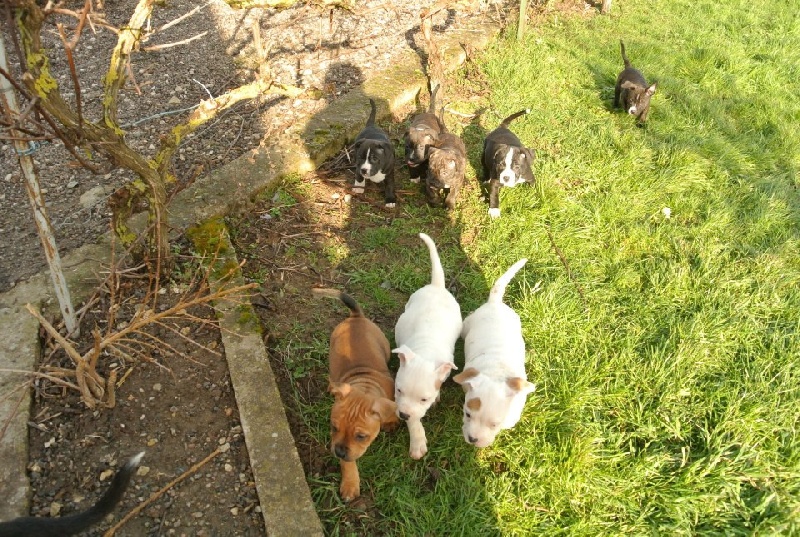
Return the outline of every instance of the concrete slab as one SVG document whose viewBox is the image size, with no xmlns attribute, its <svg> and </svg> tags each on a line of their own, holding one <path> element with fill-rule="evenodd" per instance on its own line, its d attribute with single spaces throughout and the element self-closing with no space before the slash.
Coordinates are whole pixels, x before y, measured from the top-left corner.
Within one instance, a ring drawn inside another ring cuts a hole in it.
<svg viewBox="0 0 800 537">
<path fill-rule="evenodd" d="M 258 317 L 249 302 L 219 301 L 214 305 L 221 328 L 221 335 L 242 426 L 268 535 L 273 537 L 294 536 L 322 536 L 323 530 L 312 500 L 302 464 L 296 450 L 277 385 L 262 338 Z M 215 248 L 208 254 L 216 258 L 211 273 L 210 285 L 213 293 L 224 287 L 245 285 L 237 257 L 222 219 L 207 222 L 200 226 L 188 230 L 187 234 L 194 243 L 197 251 L 202 253 L 210 238 Z M 234 273 L 227 272 L 234 267 Z"/>
</svg>

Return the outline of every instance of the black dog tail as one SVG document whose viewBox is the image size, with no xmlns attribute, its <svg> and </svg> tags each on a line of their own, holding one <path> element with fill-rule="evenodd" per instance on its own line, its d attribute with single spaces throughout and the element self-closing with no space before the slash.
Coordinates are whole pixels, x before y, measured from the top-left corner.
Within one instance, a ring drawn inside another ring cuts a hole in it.
<svg viewBox="0 0 800 537">
<path fill-rule="evenodd" d="M 428 112 L 435 115 L 435 106 L 436 96 L 438 92 L 440 86 L 441 85 L 437 84 L 436 85 L 432 87 L 430 95 L 431 95 L 429 108 Z"/>
<path fill-rule="evenodd" d="M 524 109 L 509 116 L 504 119 L 501 123 L 500 127 L 508 128 L 511 122 L 517 118 L 530 112 L 530 109 Z"/>
<path fill-rule="evenodd" d="M 369 117 L 367 121 L 366 126 L 372 126 L 375 124 L 376 114 L 376 105 L 373 99 L 371 97 L 369 100 L 371 108 L 370 116 Z"/>
<path fill-rule="evenodd" d="M 345 293 L 334 289 L 320 288 L 312 288 L 312 293 L 318 296 L 323 296 L 338 299 L 344 303 L 351 311 L 351 317 L 363 317 L 364 315 L 360 307 L 354 299 Z"/>
<path fill-rule="evenodd" d="M 627 57 L 626 55 L 624 43 L 621 39 L 620 42 L 621 53 L 625 68 L 627 68 L 631 67 L 631 63 Z"/>
<path fill-rule="evenodd" d="M 5 523 L 0 523 L 0 537 L 16 537 L 25 536 L 48 537 L 62 537 L 76 534 L 103 520 L 113 509 L 121 499 L 129 483 L 134 471 L 139 465 L 145 452 L 141 452 L 135 456 L 130 458 L 114 477 L 108 489 L 98 502 L 86 511 L 74 515 L 57 518 L 31 517 L 21 517 Z"/>
</svg>

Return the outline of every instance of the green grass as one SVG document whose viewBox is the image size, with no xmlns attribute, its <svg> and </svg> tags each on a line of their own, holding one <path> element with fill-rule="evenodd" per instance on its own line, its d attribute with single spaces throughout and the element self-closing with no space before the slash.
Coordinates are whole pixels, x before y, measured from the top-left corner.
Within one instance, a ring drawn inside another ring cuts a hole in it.
<svg viewBox="0 0 800 537">
<path fill-rule="evenodd" d="M 466 193 L 449 227 L 426 208 L 409 207 L 404 218 L 359 233 L 342 265 L 360 299 L 399 314 L 408 295 L 427 281 L 430 268 L 418 231 L 436 236 L 448 277 L 458 280 L 457 296 L 465 315 L 482 303 L 493 280 L 521 256 L 530 259 L 505 296 L 522 317 L 530 380 L 538 384 L 516 429 L 502 433 L 492 447 L 475 451 L 460 436 L 461 388 L 448 382 L 439 403 L 424 420 L 431 450 L 421 463 L 408 458 L 406 430 L 380 438 L 360 462 L 363 493 L 373 498 L 377 514 L 369 512 L 369 535 L 800 535 L 800 194 L 800 22 L 794 2 L 654 0 L 616 3 L 611 17 L 553 17 L 530 31 L 522 43 L 503 37 L 478 59 L 491 89 L 487 112 L 464 132 L 472 163 L 476 162 L 482 134 L 496 127 L 501 118 L 525 106 L 533 111 L 512 125 L 520 138 L 537 151 L 537 187 L 502 191 L 502 217 L 492 223 L 475 191 Z M 633 117 L 611 110 L 614 81 L 622 66 L 618 39 L 624 38 L 629 58 L 657 87 L 647 128 L 636 128 Z M 338 474 L 310 478 L 328 532 L 342 535 L 362 532 L 351 524 L 354 508 L 337 503 Z M 320 443 L 327 440 L 327 402 L 305 408 Z M 469 109 L 467 101 L 453 103 L 453 109 Z"/>
</svg>

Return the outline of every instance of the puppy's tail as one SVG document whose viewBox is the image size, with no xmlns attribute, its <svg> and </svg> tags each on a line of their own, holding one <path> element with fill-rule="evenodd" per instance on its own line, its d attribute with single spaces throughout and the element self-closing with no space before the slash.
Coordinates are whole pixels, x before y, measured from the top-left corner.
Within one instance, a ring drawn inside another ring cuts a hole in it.
<svg viewBox="0 0 800 537">
<path fill-rule="evenodd" d="M 371 108 L 371 111 L 369 117 L 367 121 L 366 126 L 372 126 L 375 124 L 376 114 L 376 106 L 375 102 L 371 97 L 369 100 Z"/>
<path fill-rule="evenodd" d="M 351 310 L 351 317 L 363 317 L 364 315 L 362 310 L 356 301 L 352 297 L 341 291 L 332 289 L 312 288 L 312 293 L 318 296 L 323 296 L 338 299 L 346 305 Z"/>
<path fill-rule="evenodd" d="M 429 250 L 431 265 L 431 285 L 444 288 L 445 286 L 445 280 L 444 273 L 435 243 L 426 233 L 420 233 L 419 236 L 427 246 Z"/>
<path fill-rule="evenodd" d="M 436 97 L 440 86 L 441 85 L 437 84 L 431 88 L 431 95 L 429 108 L 428 112 L 435 115 L 435 109 Z"/>
<path fill-rule="evenodd" d="M 502 302 L 506 287 L 516 274 L 527 262 L 527 258 L 523 258 L 510 267 L 504 274 L 497 279 L 490 292 L 488 302 Z"/>
<path fill-rule="evenodd" d="M 108 489 L 98 502 L 86 511 L 74 515 L 56 518 L 34 517 L 21 517 L 5 523 L 0 523 L 0 537 L 11 536 L 34 535 L 38 537 L 59 537 L 77 534 L 86 530 L 93 525 L 101 521 L 110 513 L 120 500 L 126 489 L 135 470 L 139 465 L 145 452 L 141 452 L 130 458 L 114 477 Z"/>
<path fill-rule="evenodd" d="M 501 122 L 500 127 L 508 128 L 511 122 L 517 118 L 530 112 L 530 109 L 525 109 L 511 115 L 507 117 Z"/>
<path fill-rule="evenodd" d="M 631 67 L 631 63 L 628 58 L 627 58 L 624 44 L 622 40 L 620 40 L 620 43 L 621 53 L 625 68 L 627 68 Z"/>
</svg>

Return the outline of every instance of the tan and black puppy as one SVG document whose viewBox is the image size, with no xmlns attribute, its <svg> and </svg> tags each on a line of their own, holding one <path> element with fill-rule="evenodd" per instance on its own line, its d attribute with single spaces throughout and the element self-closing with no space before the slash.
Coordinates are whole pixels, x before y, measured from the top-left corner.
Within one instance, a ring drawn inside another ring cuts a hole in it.
<svg viewBox="0 0 800 537">
<path fill-rule="evenodd" d="M 390 344 L 380 328 L 364 316 L 362 310 L 353 298 L 341 291 L 330 289 L 313 289 L 313 294 L 339 299 L 350 309 L 351 315 L 335 327 L 330 338 L 329 365 L 329 389 L 335 399 L 331 412 L 331 451 L 339 459 L 342 476 L 340 495 L 344 501 L 349 501 L 360 495 L 360 479 L 356 461 L 360 458 L 382 430 L 389 431 L 395 429 L 399 423 L 394 400 L 394 381 L 387 366 L 390 356 Z"/>
</svg>

